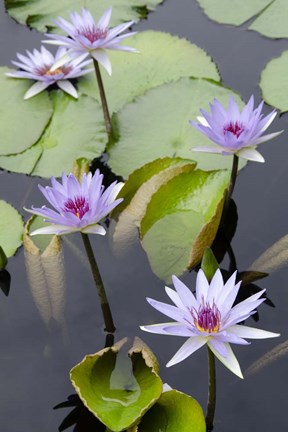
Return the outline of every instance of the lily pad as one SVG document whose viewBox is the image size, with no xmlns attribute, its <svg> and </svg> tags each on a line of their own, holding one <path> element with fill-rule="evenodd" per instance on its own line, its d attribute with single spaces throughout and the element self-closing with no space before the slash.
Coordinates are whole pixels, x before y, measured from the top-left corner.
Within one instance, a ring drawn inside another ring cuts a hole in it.
<svg viewBox="0 0 288 432">
<path fill-rule="evenodd" d="M 197 401 L 190 396 L 181 392 L 175 390 L 171 390 L 163 393 L 157 402 L 145 415 L 138 428 L 138 432 L 188 432 L 206 432 L 206 426 L 203 412 L 201 407 Z"/>
<path fill-rule="evenodd" d="M 103 0 L 99 1 L 91 0 L 63 0 L 60 2 L 57 0 L 4 0 L 5 6 L 10 16 L 20 23 L 24 24 L 36 29 L 41 32 L 51 31 L 55 30 L 55 25 L 52 20 L 60 16 L 69 20 L 69 12 L 77 11 L 80 12 L 81 8 L 85 6 L 92 14 L 95 18 L 96 22 L 107 9 L 111 6 L 113 7 L 113 13 L 111 19 L 111 27 L 124 21 L 128 21 L 132 20 L 136 22 L 147 16 L 150 11 L 153 11 L 158 4 L 162 3 L 163 0 Z"/>
<path fill-rule="evenodd" d="M 140 52 L 137 54 L 125 55 L 125 54 L 111 51 L 109 54 L 113 67 L 113 74 L 112 78 L 103 72 L 103 80 L 109 104 L 109 108 L 111 112 L 117 112 L 125 103 L 130 102 L 137 96 L 144 94 L 148 90 L 168 82 L 175 81 L 182 77 L 195 77 L 207 78 L 219 81 L 220 77 L 216 67 L 211 58 L 200 48 L 185 39 L 162 32 L 150 31 L 144 31 L 129 39 L 129 46 L 136 48 Z M 82 93 L 95 96 L 100 103 L 99 93 L 94 74 L 89 74 L 79 81 L 79 89 Z"/>
<path fill-rule="evenodd" d="M 160 159 L 148 164 L 132 173 L 120 193 L 123 200 L 119 207 L 121 213 L 119 217 L 113 233 L 113 246 L 115 254 L 122 257 L 129 252 L 130 248 L 139 240 L 139 229 L 141 221 L 146 212 L 147 207 L 153 195 L 162 185 L 166 184 L 169 180 L 183 172 L 189 172 L 197 166 L 193 162 L 178 158 L 166 158 Z M 115 208 L 115 216 L 117 216 L 118 212 Z"/>
<path fill-rule="evenodd" d="M 191 151 L 192 147 L 212 145 L 209 139 L 189 125 L 189 120 L 198 117 L 200 108 L 209 109 L 209 104 L 215 97 L 227 106 L 230 96 L 233 95 L 238 104 L 243 105 L 238 95 L 229 89 L 225 88 L 217 83 L 202 79 L 195 79 L 183 78 L 175 82 L 166 84 L 151 90 L 126 106 L 114 116 L 114 126 L 117 136 L 116 141 L 108 146 L 108 152 L 109 158 L 108 163 L 115 173 L 127 178 L 130 173 L 147 163 L 159 158 L 170 157 L 179 157 L 195 161 L 201 169 L 231 168 L 232 164 L 231 156 L 224 156 Z"/>
<path fill-rule="evenodd" d="M 121 190 L 118 195 L 118 198 L 123 198 L 123 201 L 115 209 L 112 213 L 112 217 L 116 217 L 129 205 L 131 201 L 142 186 L 146 183 L 152 178 L 156 176 L 160 173 L 168 172 L 176 168 L 180 168 L 188 164 L 196 166 L 196 163 L 193 164 L 192 160 L 187 160 L 179 158 L 168 158 L 158 159 L 153 161 L 136 170 L 131 174 Z M 160 186 L 159 181 L 155 181 L 155 186 L 154 193 L 158 185 Z"/>
<path fill-rule="evenodd" d="M 201 260 L 206 247 L 211 245 L 216 235 L 221 216 L 225 193 L 229 182 L 230 174 L 228 170 L 212 171 L 208 172 L 191 168 L 190 172 L 181 173 L 161 187 L 152 197 L 140 226 L 142 245 L 147 254 L 152 269 L 157 276 L 169 282 L 172 274 L 181 275 L 185 270 L 193 267 Z"/>
<path fill-rule="evenodd" d="M 17 79 L 5 76 L 5 73 L 12 70 L 5 67 L 0 67 L 0 110 L 1 128 L 0 151 L 0 155 L 16 154 L 25 150 L 32 146 L 40 137 L 52 114 L 52 104 L 47 93 L 42 93 L 28 100 L 24 100 L 24 95 L 31 84 L 31 80 L 25 80 Z"/>
<path fill-rule="evenodd" d="M 72 383 L 83 403 L 96 417 L 110 429 L 116 432 L 125 430 L 130 427 L 140 419 L 144 414 L 160 397 L 162 390 L 162 383 L 153 366 L 153 360 L 149 360 L 149 354 L 143 346 L 139 351 L 139 344 L 134 351 L 133 346 L 128 353 L 124 346 L 125 340 L 110 348 L 106 348 L 99 352 L 85 357 L 82 361 L 72 369 L 70 375 Z"/>
<path fill-rule="evenodd" d="M 51 93 L 51 98 L 53 102 L 54 110 L 51 121 L 39 141 L 31 148 L 19 155 L 14 156 L 0 157 L 0 167 L 8 170 L 46 177 L 55 176 L 60 176 L 62 172 L 70 172 L 76 159 L 83 157 L 90 160 L 101 155 L 105 147 L 107 141 L 107 137 L 103 120 L 102 110 L 96 100 L 87 96 L 84 96 L 76 100 L 69 96 L 58 90 Z"/>
<path fill-rule="evenodd" d="M 260 80 L 260 87 L 262 91 L 262 96 L 264 101 L 280 110 L 282 112 L 288 111 L 288 83 L 287 79 L 288 59 L 288 51 L 284 51 L 281 56 L 270 61 L 262 72 Z"/>
<path fill-rule="evenodd" d="M 23 221 L 21 216 L 15 208 L 6 202 L 0 199 L 0 244 L 6 256 L 9 257 L 13 256 L 22 243 L 23 229 Z"/>
<path fill-rule="evenodd" d="M 206 0 L 197 0 L 200 5 L 204 10 L 208 17 L 217 22 L 225 24 L 230 24 L 239 26 L 250 20 L 253 20 L 251 25 L 248 28 L 268 37 L 275 38 L 288 38 L 288 4 L 286 0 L 251 0 L 247 1 L 239 0 L 220 0 L 216 1 Z"/>
</svg>

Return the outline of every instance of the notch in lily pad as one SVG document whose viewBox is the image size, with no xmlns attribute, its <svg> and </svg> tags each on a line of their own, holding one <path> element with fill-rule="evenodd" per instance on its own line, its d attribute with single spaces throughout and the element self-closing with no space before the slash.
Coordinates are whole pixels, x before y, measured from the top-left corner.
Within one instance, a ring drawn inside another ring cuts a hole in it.
<svg viewBox="0 0 288 432">
<path fill-rule="evenodd" d="M 135 339 L 131 348 L 127 347 L 127 339 L 123 339 L 112 347 L 106 348 L 94 354 L 88 355 L 70 371 L 70 378 L 75 389 L 83 403 L 94 415 L 112 431 L 117 432 L 126 430 L 139 422 L 143 416 L 156 402 L 160 398 L 162 391 L 162 382 L 158 374 L 158 362 L 147 346 L 140 339 Z"/>
</svg>

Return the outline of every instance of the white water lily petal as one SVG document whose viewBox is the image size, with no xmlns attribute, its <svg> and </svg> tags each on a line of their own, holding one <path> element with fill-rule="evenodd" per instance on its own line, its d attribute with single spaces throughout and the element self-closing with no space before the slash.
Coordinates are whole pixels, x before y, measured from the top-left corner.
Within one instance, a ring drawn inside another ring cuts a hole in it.
<svg viewBox="0 0 288 432">
<path fill-rule="evenodd" d="M 285 131 L 283 130 L 280 131 L 265 135 L 265 136 L 257 138 L 254 142 L 253 140 L 253 145 L 258 145 L 263 143 L 267 141 L 275 138 L 280 135 Z"/>
<path fill-rule="evenodd" d="M 93 50 L 91 54 L 94 59 L 98 61 L 98 63 L 100 63 L 108 73 L 111 77 L 112 71 L 112 66 L 109 58 L 105 51 L 101 50 Z"/>
<path fill-rule="evenodd" d="M 76 90 L 74 86 L 71 83 L 71 82 L 63 80 L 59 80 L 57 83 L 58 87 L 68 94 L 75 98 L 76 99 L 78 99 L 78 95 Z"/>
<path fill-rule="evenodd" d="M 26 100 L 40 93 L 48 87 L 51 84 L 40 81 L 38 81 L 31 86 L 25 94 L 24 96 L 24 100 Z"/>
<path fill-rule="evenodd" d="M 185 305 L 182 302 L 177 292 L 172 289 L 168 287 L 165 287 L 165 290 L 167 294 L 169 297 L 178 308 L 185 309 Z"/>
<path fill-rule="evenodd" d="M 226 345 L 227 353 L 225 357 L 221 356 L 217 350 L 215 349 L 210 340 L 208 343 L 208 345 L 211 350 L 216 357 L 232 372 L 239 377 L 243 379 L 244 378 L 240 368 L 240 366 L 229 344 L 224 344 Z"/>
<path fill-rule="evenodd" d="M 123 199 L 112 200 L 111 194 L 111 190 L 117 189 L 117 184 L 105 190 L 103 184 L 103 176 L 97 169 L 92 177 L 92 173 L 83 174 L 82 179 L 79 183 L 72 173 L 67 176 L 63 172 L 62 179 L 62 184 L 53 178 L 51 180 L 51 185 L 44 188 L 40 185 L 39 189 L 54 208 L 54 210 L 46 207 L 37 208 L 25 209 L 29 212 L 43 217 L 50 225 L 33 232 L 32 235 L 39 234 L 51 234 L 55 233 L 59 235 L 77 231 L 101 235 L 105 235 L 106 231 L 99 223 L 104 217 L 106 217 Z"/>
<path fill-rule="evenodd" d="M 134 35 L 136 32 L 121 34 L 127 30 L 133 23 L 133 21 L 120 24 L 113 28 L 109 29 L 109 24 L 113 7 L 109 7 L 96 23 L 90 12 L 86 8 L 82 8 L 82 15 L 73 11 L 70 15 L 71 23 L 60 17 L 53 22 L 70 37 L 52 34 L 45 34 L 50 39 L 42 42 L 68 47 L 69 51 L 70 59 L 77 57 L 85 53 L 95 59 L 105 68 L 110 76 L 112 72 L 112 67 L 108 56 L 105 50 L 115 50 L 120 51 L 135 52 L 134 48 L 121 45 L 122 40 Z M 55 69 L 62 66 L 61 59 L 56 62 Z"/>
<path fill-rule="evenodd" d="M 276 137 L 280 132 L 273 133 L 265 136 L 261 136 L 270 125 L 274 119 L 276 115 L 274 111 L 264 118 L 261 113 L 263 106 L 263 100 L 255 110 L 254 108 L 254 99 L 252 95 L 241 112 L 233 97 L 231 97 L 227 110 L 223 107 L 221 103 L 215 99 L 210 105 L 211 115 L 202 109 L 200 109 L 202 116 L 197 117 L 198 123 L 190 120 L 190 125 L 206 136 L 219 147 L 217 152 L 214 148 L 204 147 L 196 147 L 191 150 L 198 151 L 216 153 L 222 153 L 222 155 L 228 155 L 235 154 L 238 156 L 251 161 L 264 162 L 263 157 L 255 150 L 255 146 Z"/>
<path fill-rule="evenodd" d="M 281 335 L 278 333 L 270 332 L 265 330 L 249 327 L 242 325 L 234 325 L 228 328 L 226 331 L 242 338 L 257 339 L 261 339 L 278 337 Z"/>
<path fill-rule="evenodd" d="M 176 353 L 172 358 L 165 366 L 169 367 L 178 363 L 184 360 L 200 348 L 206 343 L 206 338 L 195 336 L 197 337 L 192 337 L 187 340 Z"/>
<path fill-rule="evenodd" d="M 81 230 L 82 233 L 91 234 L 105 235 L 106 233 L 106 232 L 105 228 L 100 225 L 90 225 Z"/>
<path fill-rule="evenodd" d="M 72 230 L 70 229 L 72 228 L 65 225 L 58 225 L 54 224 L 46 227 L 40 228 L 30 233 L 30 237 L 31 236 L 46 234 L 54 234 L 58 235 L 66 233 L 70 233 Z"/>
<path fill-rule="evenodd" d="M 191 337 L 193 333 L 188 327 L 187 325 L 184 325 L 180 323 L 170 322 L 167 323 L 155 324 L 144 326 L 140 326 L 141 330 L 151 333 L 167 335 L 173 335 L 185 337 Z"/>
<path fill-rule="evenodd" d="M 186 315 L 184 311 L 174 306 L 161 302 L 154 300 L 150 298 L 146 298 L 149 304 L 162 313 L 173 319 L 177 320 L 181 322 L 185 322 L 185 315 Z"/>
<path fill-rule="evenodd" d="M 162 313 L 175 320 L 175 322 L 164 323 L 142 326 L 142 330 L 152 333 L 185 337 L 190 337 L 166 365 L 171 366 L 186 358 L 206 343 L 218 359 L 229 369 L 238 376 L 243 378 L 238 362 L 231 349 L 230 343 L 237 344 L 244 346 L 250 344 L 244 338 L 258 339 L 276 337 L 278 334 L 236 324 L 250 317 L 265 299 L 261 297 L 265 290 L 260 291 L 233 307 L 241 282 L 236 283 L 236 271 L 225 284 L 219 268 L 215 273 L 210 284 L 201 268 L 197 274 L 196 287 L 197 301 L 189 289 L 176 277 L 172 277 L 176 292 L 166 286 L 166 292 L 176 306 L 170 305 L 148 298 L 150 305 Z"/>
<path fill-rule="evenodd" d="M 192 308 L 198 307 L 198 303 L 196 299 L 193 294 L 183 282 L 175 276 L 173 274 L 172 279 L 173 283 L 176 290 L 182 303 L 189 309 L 194 309 Z"/>
<path fill-rule="evenodd" d="M 78 60 L 74 58 L 72 60 L 70 55 L 65 48 L 59 47 L 55 55 L 55 56 L 42 46 L 40 51 L 34 49 L 32 53 L 27 50 L 27 57 L 23 55 L 17 54 L 17 56 L 22 62 L 11 62 L 20 68 L 20 70 L 8 74 L 14 78 L 32 79 L 36 81 L 25 94 L 24 99 L 28 99 L 36 95 L 44 90 L 51 85 L 56 83 L 58 87 L 75 98 L 78 97 L 77 92 L 73 85 L 67 80 L 70 78 L 77 78 L 90 72 L 92 70 L 85 68 L 89 62 L 85 61 L 84 60 L 86 56 L 81 55 Z"/>
<path fill-rule="evenodd" d="M 250 147 L 245 147 L 247 148 L 243 148 L 237 152 L 237 154 L 238 156 L 248 160 L 257 162 L 264 163 L 265 161 L 264 157 L 256 150 Z"/>
</svg>

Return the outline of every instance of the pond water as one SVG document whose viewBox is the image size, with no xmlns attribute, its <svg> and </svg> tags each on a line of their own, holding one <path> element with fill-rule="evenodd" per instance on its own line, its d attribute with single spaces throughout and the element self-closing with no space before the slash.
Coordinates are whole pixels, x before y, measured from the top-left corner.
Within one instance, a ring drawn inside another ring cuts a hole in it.
<svg viewBox="0 0 288 432">
<path fill-rule="evenodd" d="M 9 262 L 8 269 L 12 276 L 11 292 L 7 298 L 1 295 L 0 308 L 0 379 L 1 385 L 0 408 L 0 429 L 5 432 L 55 432 L 69 410 L 52 410 L 55 405 L 65 400 L 73 391 L 69 378 L 69 370 L 88 353 L 96 352 L 104 346 L 105 336 L 102 327 L 102 318 L 90 271 L 79 252 L 83 252 L 80 235 L 73 235 L 68 237 L 75 247 L 64 241 L 66 301 L 64 327 L 48 331 L 35 305 L 27 279 L 22 248 Z M 150 346 L 160 360 L 162 380 L 171 386 L 195 397 L 205 409 L 207 393 L 207 379 L 206 350 L 200 350 L 182 363 L 168 369 L 164 366 L 180 346 L 181 342 L 176 338 L 145 334 L 140 330 L 138 325 L 159 322 L 159 313 L 147 304 L 145 297 L 149 296 L 167 302 L 163 282 L 152 273 L 145 253 L 138 244 L 129 255 L 122 259 L 116 258 L 111 251 L 110 239 L 108 235 L 92 237 L 94 248 L 109 297 L 117 328 L 116 339 L 138 335 Z M 136 30 L 152 29 L 164 31 L 186 38 L 205 50 L 213 58 L 219 69 L 224 84 L 235 90 L 247 101 L 250 95 L 254 94 L 258 103 L 261 98 L 258 82 L 261 71 L 271 57 L 277 57 L 288 45 L 287 40 L 269 40 L 243 27 L 238 28 L 215 24 L 204 15 L 195 0 L 166 0 L 148 19 L 135 26 Z M 287 218 L 288 212 L 287 185 L 288 179 L 287 114 L 274 122 L 273 130 L 287 129 L 281 136 L 261 148 L 266 164 L 249 163 L 239 177 L 233 196 L 238 208 L 238 226 L 232 244 L 239 271 L 248 269 L 254 260 L 276 241 L 287 234 Z M 283 357 L 242 381 L 217 362 L 218 394 L 214 431 L 225 432 L 286 430 L 288 425 L 286 413 L 287 405 L 287 357 Z M 281 338 L 253 342 L 250 347 L 235 346 L 234 350 L 243 371 L 270 349 L 287 339 L 288 307 L 287 277 L 288 271 L 285 267 L 258 283 L 266 290 L 275 307 L 261 306 L 258 327 L 281 333 Z M 21 208 L 42 205 L 42 198 L 37 188 L 38 183 L 44 184 L 46 180 L 0 171 L 1 197 L 15 206 L 26 220 L 27 216 Z M 5 12 L 2 3 L 0 9 L 0 30 L 1 38 L 0 65 L 9 65 L 15 54 L 40 45 L 41 35 L 15 23 Z M 195 275 L 192 271 L 181 278 L 190 286 L 194 285 Z M 272 109 L 266 106 L 264 111 L 268 113 Z M 227 258 L 221 266 L 228 266 Z"/>
</svg>

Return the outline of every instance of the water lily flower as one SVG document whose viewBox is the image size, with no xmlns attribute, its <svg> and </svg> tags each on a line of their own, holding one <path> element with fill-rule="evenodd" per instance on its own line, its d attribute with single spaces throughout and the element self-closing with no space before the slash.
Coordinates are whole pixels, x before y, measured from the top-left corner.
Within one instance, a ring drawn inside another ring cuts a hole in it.
<svg viewBox="0 0 288 432">
<path fill-rule="evenodd" d="M 216 153 L 224 155 L 235 155 L 251 161 L 264 162 L 264 158 L 254 147 L 277 136 L 284 131 L 281 131 L 262 136 L 262 135 L 272 122 L 277 114 L 275 110 L 263 118 L 262 110 L 264 102 L 262 101 L 258 107 L 254 110 L 254 97 L 252 95 L 247 103 L 241 113 L 238 106 L 231 96 L 227 111 L 217 99 L 214 99 L 214 103 L 210 103 L 211 115 L 204 110 L 200 110 L 203 116 L 196 117 L 201 124 L 190 121 L 190 124 L 219 146 L 217 147 L 195 147 L 191 149 L 194 151 Z"/>
<path fill-rule="evenodd" d="M 15 78 L 20 78 L 31 79 L 37 81 L 29 89 L 24 96 L 24 99 L 28 99 L 38 94 L 51 85 L 56 84 L 61 89 L 75 98 L 78 98 L 77 92 L 75 88 L 69 80 L 75 78 L 85 75 L 93 70 L 84 67 L 91 63 L 91 60 L 84 60 L 85 55 L 73 60 L 67 58 L 61 67 L 53 68 L 59 59 L 66 55 L 67 51 L 65 47 L 59 47 L 55 55 L 55 56 L 42 45 L 40 52 L 34 48 L 33 52 L 26 51 L 28 55 L 27 57 L 17 52 L 17 56 L 20 61 L 12 61 L 13 64 L 22 70 L 6 73 L 6 75 Z"/>
<path fill-rule="evenodd" d="M 112 50 L 134 52 L 138 51 L 131 47 L 120 45 L 123 40 L 135 34 L 136 32 L 127 33 L 120 35 L 133 24 L 133 21 L 127 22 L 110 29 L 109 24 L 113 7 L 109 7 L 96 24 L 92 15 L 86 8 L 82 8 L 82 15 L 75 12 L 71 12 L 70 16 L 72 24 L 61 17 L 54 21 L 57 26 L 70 36 L 69 37 L 53 34 L 46 34 L 47 37 L 54 40 L 46 40 L 43 42 L 58 45 L 62 45 L 68 48 L 68 55 L 75 57 L 80 56 L 84 54 L 89 55 L 101 64 L 107 71 L 110 76 L 112 72 L 111 62 L 105 50 Z"/>
<path fill-rule="evenodd" d="M 33 214 L 44 217 L 42 218 L 51 225 L 33 231 L 30 235 L 45 234 L 55 234 L 60 235 L 80 231 L 87 234 L 89 233 L 105 235 L 106 231 L 103 226 L 98 223 L 115 208 L 123 199 L 116 199 L 116 198 L 124 183 L 113 182 L 105 191 L 102 184 L 103 180 L 103 176 L 97 169 L 93 177 L 90 172 L 83 175 L 81 183 L 78 181 L 73 174 L 62 174 L 62 184 L 53 177 L 51 179 L 51 186 L 42 187 L 40 184 L 39 189 L 55 210 L 43 206 L 39 208 L 24 209 Z"/>
<path fill-rule="evenodd" d="M 219 268 L 209 284 L 203 271 L 199 270 L 196 282 L 196 296 L 175 276 L 171 277 L 176 291 L 166 286 L 166 292 L 175 305 L 171 305 L 147 298 L 148 303 L 162 313 L 177 321 L 165 323 L 141 326 L 142 330 L 152 333 L 180 336 L 189 338 L 167 364 L 168 367 L 182 361 L 206 344 L 220 361 L 229 369 L 238 376 L 243 378 L 239 364 L 231 348 L 229 343 L 244 345 L 249 343 L 243 338 L 258 339 L 276 337 L 278 334 L 238 324 L 248 318 L 264 300 L 261 296 L 265 290 L 260 291 L 234 306 L 233 305 L 240 287 L 241 282 L 236 283 L 236 271 L 225 284 Z"/>
</svg>

